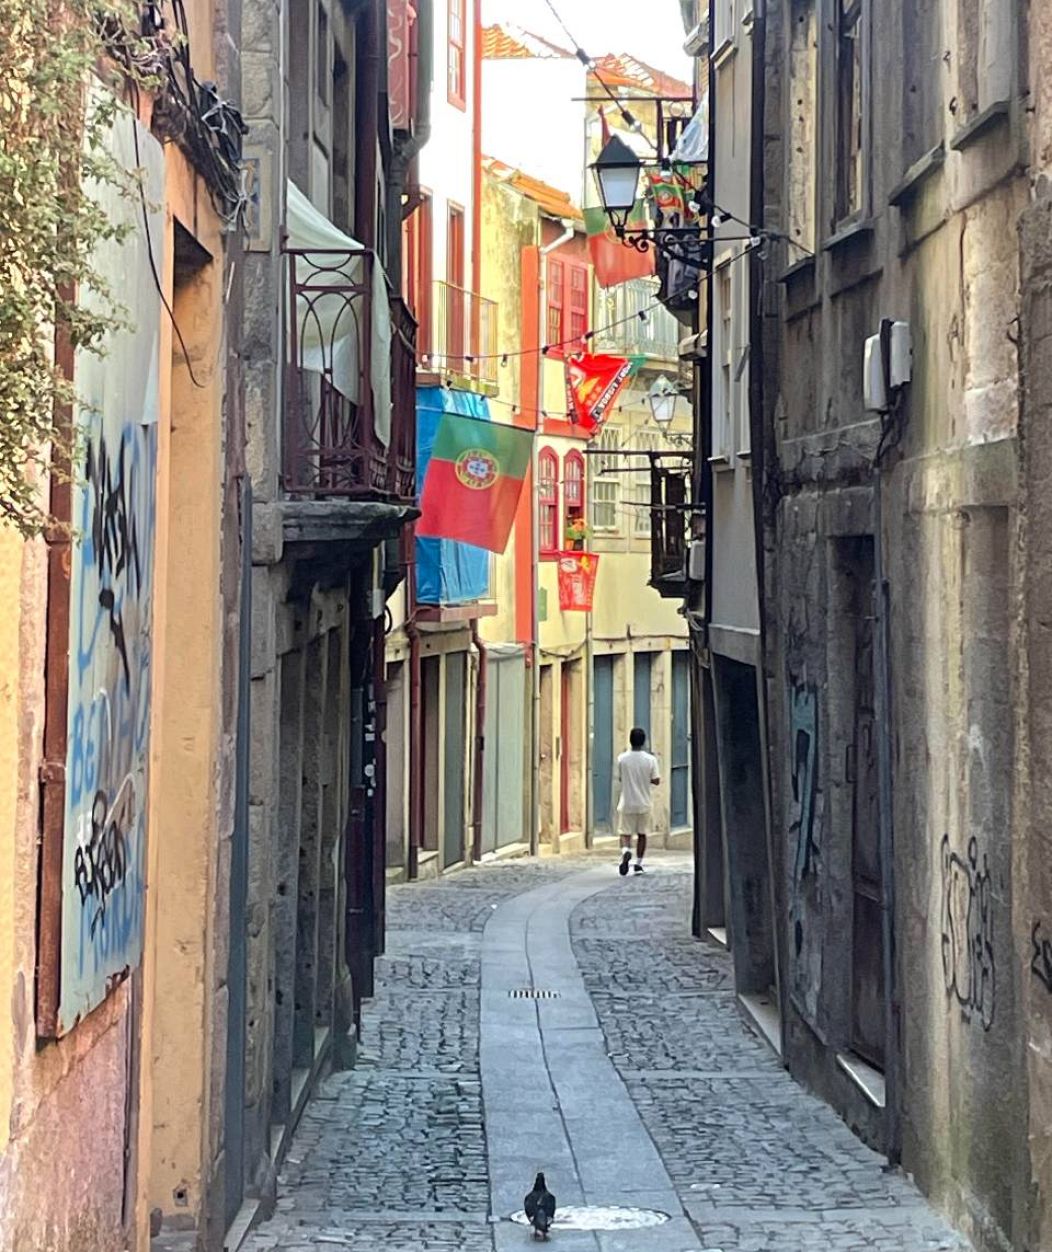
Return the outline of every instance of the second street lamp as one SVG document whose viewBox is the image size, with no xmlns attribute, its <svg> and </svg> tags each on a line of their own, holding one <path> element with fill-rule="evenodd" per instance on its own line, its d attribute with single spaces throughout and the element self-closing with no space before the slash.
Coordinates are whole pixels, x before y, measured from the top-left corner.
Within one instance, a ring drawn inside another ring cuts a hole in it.
<svg viewBox="0 0 1052 1252">
<path fill-rule="evenodd" d="M 676 406 L 681 393 L 677 387 L 664 375 L 660 375 L 654 381 L 648 391 L 648 400 L 654 421 L 663 432 L 667 432 L 675 416 Z"/>
<path fill-rule="evenodd" d="M 663 375 L 659 375 L 648 389 L 647 397 L 653 419 L 666 443 L 674 447 L 688 447 L 692 445 L 691 436 L 671 431 L 671 427 L 676 415 L 677 404 L 683 393 L 678 385 Z"/>
</svg>

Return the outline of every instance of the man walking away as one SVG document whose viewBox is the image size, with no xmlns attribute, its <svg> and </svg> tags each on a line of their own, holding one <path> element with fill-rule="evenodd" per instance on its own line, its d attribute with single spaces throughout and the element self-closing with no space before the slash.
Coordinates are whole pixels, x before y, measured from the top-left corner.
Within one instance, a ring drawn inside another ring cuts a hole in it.
<svg viewBox="0 0 1052 1252">
<path fill-rule="evenodd" d="M 632 835 L 637 837 L 637 850 L 634 873 L 643 873 L 643 861 L 652 811 L 652 788 L 660 783 L 658 763 L 656 757 L 645 751 L 646 735 L 644 730 L 637 727 L 630 731 L 630 749 L 618 757 L 615 772 L 615 783 L 619 792 L 618 807 L 622 849 L 619 872 L 623 876 L 628 875 L 631 858 Z"/>
</svg>

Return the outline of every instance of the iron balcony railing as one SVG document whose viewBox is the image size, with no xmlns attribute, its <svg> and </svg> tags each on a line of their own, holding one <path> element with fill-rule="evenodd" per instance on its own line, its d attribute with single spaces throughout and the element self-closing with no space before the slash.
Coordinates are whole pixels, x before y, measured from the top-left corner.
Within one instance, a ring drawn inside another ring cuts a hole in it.
<svg viewBox="0 0 1052 1252">
<path fill-rule="evenodd" d="M 374 254 L 366 249 L 285 249 L 288 282 L 287 351 L 283 463 L 283 488 L 292 497 L 413 499 L 415 484 L 415 323 L 400 299 L 389 297 L 389 337 L 382 322 L 374 322 Z M 374 353 L 389 344 L 390 360 L 374 363 Z"/>
<path fill-rule="evenodd" d="M 392 427 L 391 450 L 393 454 L 393 474 L 394 494 L 401 499 L 413 499 L 416 493 L 416 341 L 417 325 L 407 305 L 401 297 L 393 297 L 391 301 L 392 335 Z"/>
<path fill-rule="evenodd" d="M 596 334 L 596 350 L 634 356 L 643 356 L 655 361 L 671 364 L 677 362 L 680 331 L 677 319 L 663 307 L 656 304 L 659 286 L 655 283 L 636 278 L 602 292 L 597 296 L 596 324 L 604 328 Z"/>
<path fill-rule="evenodd" d="M 435 281 L 433 291 L 433 323 L 429 351 L 421 357 L 421 364 L 427 369 L 484 385 L 496 386 L 498 382 L 497 335 L 497 303 L 472 291 L 443 281 Z"/>
</svg>

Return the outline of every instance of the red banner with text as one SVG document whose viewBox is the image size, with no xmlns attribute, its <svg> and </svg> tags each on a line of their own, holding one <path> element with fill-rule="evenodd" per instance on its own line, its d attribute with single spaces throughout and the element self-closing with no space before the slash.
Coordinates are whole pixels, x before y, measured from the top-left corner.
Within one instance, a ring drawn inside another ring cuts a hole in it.
<svg viewBox="0 0 1052 1252">
<path fill-rule="evenodd" d="M 558 579 L 560 610 L 592 612 L 599 557 L 592 553 L 578 552 L 560 552 L 558 559 Z"/>
<path fill-rule="evenodd" d="M 618 396 L 636 369 L 633 360 L 618 356 L 582 354 L 568 358 L 565 364 L 568 405 L 571 423 L 581 427 L 586 435 L 592 435 L 602 424 Z"/>
</svg>

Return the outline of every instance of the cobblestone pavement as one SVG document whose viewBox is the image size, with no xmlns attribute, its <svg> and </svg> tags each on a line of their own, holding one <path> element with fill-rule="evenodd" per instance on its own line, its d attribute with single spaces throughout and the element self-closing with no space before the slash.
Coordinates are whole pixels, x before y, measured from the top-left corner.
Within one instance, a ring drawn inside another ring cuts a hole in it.
<svg viewBox="0 0 1052 1252">
<path fill-rule="evenodd" d="M 652 874 L 640 880 L 612 877 L 611 886 L 577 906 L 571 925 L 574 952 L 606 1037 L 608 1049 L 707 1252 L 922 1252 L 969 1247 L 937 1218 L 903 1177 L 882 1171 L 881 1163 L 826 1106 L 806 1094 L 784 1072 L 767 1045 L 744 1024 L 731 989 L 729 961 L 724 953 L 689 937 L 689 879 L 684 861 L 656 862 Z M 582 869 L 587 861 L 505 863 L 456 874 L 440 882 L 393 888 L 388 903 L 388 953 L 379 964 L 376 997 L 363 1011 L 362 1045 L 357 1069 L 331 1076 L 308 1108 L 281 1174 L 277 1212 L 248 1238 L 246 1252 L 315 1252 L 326 1247 L 368 1252 L 491 1252 L 494 1246 L 479 1065 L 479 985 L 482 930 L 502 901 Z M 647 1231 L 639 1231 L 638 1252 L 647 1252 Z"/>
</svg>

